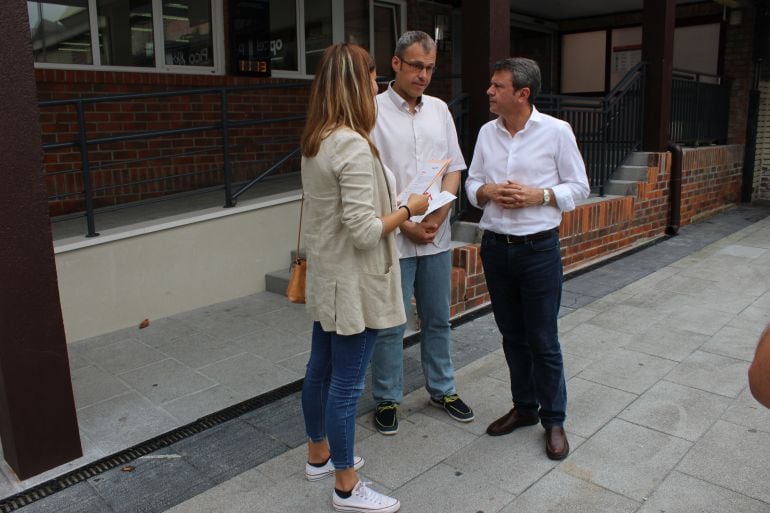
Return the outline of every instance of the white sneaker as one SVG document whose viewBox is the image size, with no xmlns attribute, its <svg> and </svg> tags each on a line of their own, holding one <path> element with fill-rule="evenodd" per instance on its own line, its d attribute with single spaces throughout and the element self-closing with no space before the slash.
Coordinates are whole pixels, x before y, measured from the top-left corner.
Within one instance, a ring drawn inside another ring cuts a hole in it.
<svg viewBox="0 0 770 513">
<path fill-rule="evenodd" d="M 333 491 L 333 506 L 335 510 L 344 512 L 367 513 L 392 513 L 400 510 L 400 502 L 396 499 L 385 495 L 368 488 L 367 484 L 372 484 L 360 480 L 353 489 L 349 498 L 342 498 L 337 495 L 336 491 Z"/>
<path fill-rule="evenodd" d="M 306 463 L 305 476 L 310 481 L 320 480 L 335 473 L 335 469 L 330 457 L 322 467 L 317 467 Z M 356 470 L 360 469 L 364 465 L 365 461 L 361 456 L 354 456 L 353 468 Z"/>
</svg>

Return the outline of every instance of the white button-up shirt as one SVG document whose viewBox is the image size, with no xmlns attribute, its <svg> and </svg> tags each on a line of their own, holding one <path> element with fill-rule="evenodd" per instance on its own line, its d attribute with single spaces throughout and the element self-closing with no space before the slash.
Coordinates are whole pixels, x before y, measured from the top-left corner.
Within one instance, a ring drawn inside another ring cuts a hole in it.
<svg viewBox="0 0 770 513">
<path fill-rule="evenodd" d="M 395 174 L 397 194 L 401 193 L 417 174 L 418 163 L 433 160 L 451 159 L 447 172 L 458 172 L 467 168 L 459 146 L 456 130 L 452 116 L 445 102 L 437 98 L 425 95 L 419 100 L 414 113 L 410 112 L 408 103 L 392 89 L 392 82 L 387 90 L 377 96 L 378 115 L 376 124 L 371 137 L 379 151 L 382 162 Z M 451 232 L 447 216 L 432 244 L 416 244 L 400 233 L 396 234 L 397 244 L 401 258 L 430 255 L 449 250 Z"/>
<path fill-rule="evenodd" d="M 516 235 L 528 235 L 558 227 L 561 222 L 561 212 L 574 210 L 576 200 L 587 198 L 590 192 L 584 163 L 571 128 L 568 123 L 538 112 L 533 105 L 531 115 L 522 130 L 511 136 L 500 117 L 483 125 L 479 133 L 465 186 L 469 201 L 475 206 L 484 210 L 479 226 L 483 229 L 503 234 Z M 547 206 L 536 206 L 514 209 L 504 209 L 491 200 L 482 207 L 477 202 L 477 191 L 483 185 L 489 183 L 504 183 L 509 180 L 526 186 L 553 190 L 557 207 Z"/>
</svg>

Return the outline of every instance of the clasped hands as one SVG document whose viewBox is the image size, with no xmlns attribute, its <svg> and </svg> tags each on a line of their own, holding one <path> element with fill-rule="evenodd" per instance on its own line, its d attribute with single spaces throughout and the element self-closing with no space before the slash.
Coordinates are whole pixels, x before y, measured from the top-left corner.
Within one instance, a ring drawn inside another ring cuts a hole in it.
<svg viewBox="0 0 770 513">
<path fill-rule="evenodd" d="M 516 209 L 543 204 L 543 189 L 530 187 L 512 181 L 508 181 L 504 183 L 492 183 L 484 184 L 479 190 L 482 194 L 483 198 L 478 198 L 481 203 L 485 203 L 489 199 L 505 209 Z"/>
</svg>

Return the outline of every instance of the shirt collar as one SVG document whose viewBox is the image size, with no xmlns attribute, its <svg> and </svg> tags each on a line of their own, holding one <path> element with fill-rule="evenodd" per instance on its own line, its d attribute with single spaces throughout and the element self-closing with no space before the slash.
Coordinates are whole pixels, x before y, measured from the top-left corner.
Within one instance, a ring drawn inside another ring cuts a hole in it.
<svg viewBox="0 0 770 513">
<path fill-rule="evenodd" d="M 394 81 L 390 81 L 387 91 L 389 97 L 394 104 L 399 110 L 410 111 L 408 102 L 401 97 L 393 88 Z M 421 95 L 417 100 L 415 108 L 416 113 L 420 111 L 423 105 L 423 98 Z"/>
<path fill-rule="evenodd" d="M 533 103 L 531 114 L 522 130 L 523 131 L 527 130 L 531 123 L 539 123 L 543 120 L 543 116 L 537 109 Z M 508 134 L 508 131 L 504 124 L 501 115 L 495 121 L 497 128 L 504 131 Z"/>
</svg>

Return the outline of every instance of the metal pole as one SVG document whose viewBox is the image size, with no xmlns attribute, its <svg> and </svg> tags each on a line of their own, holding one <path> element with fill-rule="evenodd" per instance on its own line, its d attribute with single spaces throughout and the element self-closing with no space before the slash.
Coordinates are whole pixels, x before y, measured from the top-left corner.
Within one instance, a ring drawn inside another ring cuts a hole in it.
<svg viewBox="0 0 770 513">
<path fill-rule="evenodd" d="M 91 180 L 87 141 L 84 115 L 83 104 L 81 100 L 76 103 L 78 123 L 78 136 L 81 158 L 81 167 L 83 183 L 85 207 L 86 208 L 87 232 L 86 237 L 94 237 L 100 235 L 95 230 L 95 220 L 93 202 L 93 189 Z"/>
<path fill-rule="evenodd" d="M 233 197 L 232 190 L 232 173 L 229 148 L 229 128 L 228 113 L 227 90 L 222 88 L 221 93 L 221 116 L 222 132 L 223 158 L 225 189 L 225 203 L 224 208 L 230 208 L 235 206 L 236 202 Z"/>
</svg>

